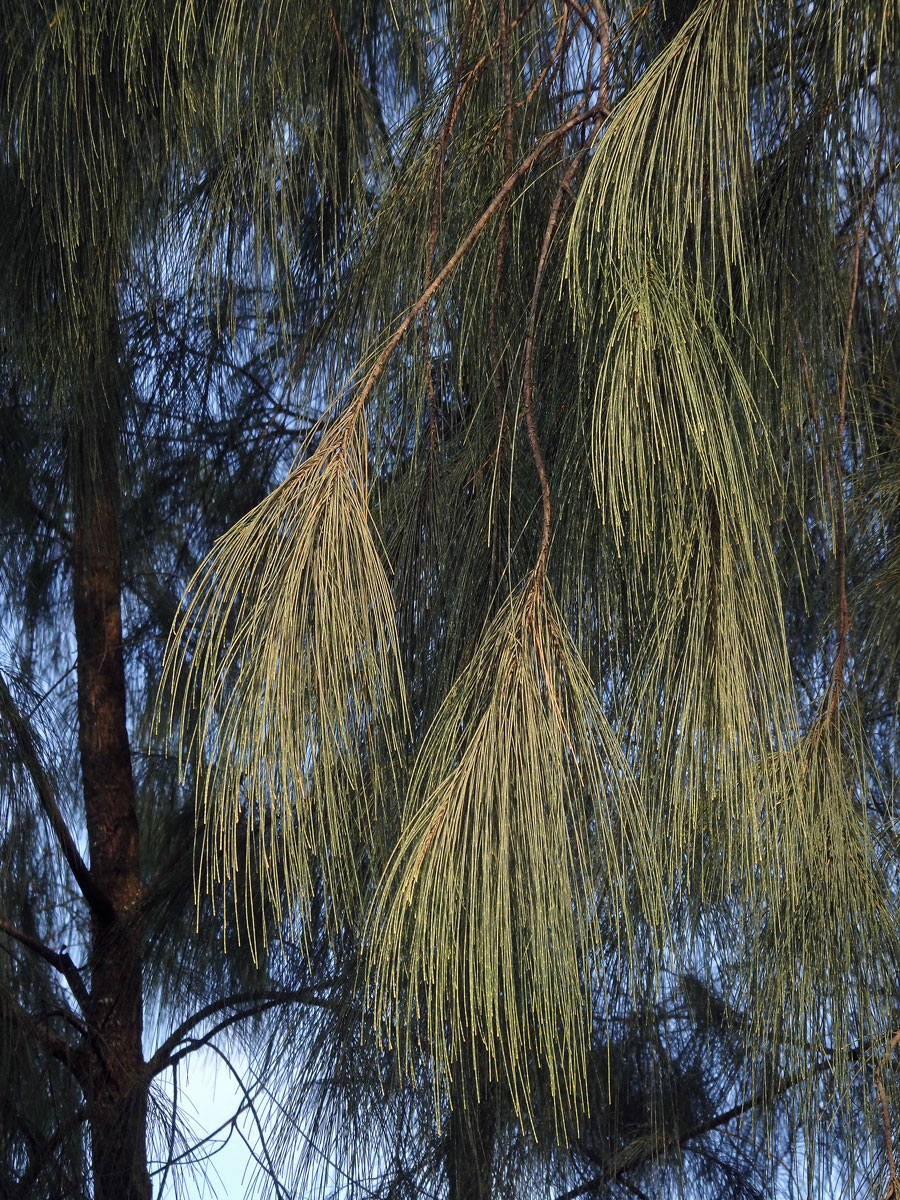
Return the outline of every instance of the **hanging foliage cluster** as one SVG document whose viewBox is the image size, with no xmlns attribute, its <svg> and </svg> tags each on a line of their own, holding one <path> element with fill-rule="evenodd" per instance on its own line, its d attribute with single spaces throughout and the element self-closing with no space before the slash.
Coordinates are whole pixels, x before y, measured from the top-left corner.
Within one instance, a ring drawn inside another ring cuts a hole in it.
<svg viewBox="0 0 900 1200">
<path fill-rule="evenodd" d="M 31 281 L 51 341 L 68 320 L 83 333 L 85 258 L 99 245 L 125 275 L 147 250 L 186 266 L 213 329 L 236 332 L 243 304 L 271 334 L 270 366 L 307 436 L 276 490 L 221 538 L 190 584 L 169 648 L 158 709 L 197 791 L 199 885 L 224 897 L 242 933 L 263 939 L 265 907 L 300 940 L 322 903 L 332 939 L 356 939 L 368 1018 L 410 1073 L 431 1073 L 439 1108 L 458 1074 L 472 1071 L 476 1090 L 501 1082 L 527 1122 L 536 1088 L 548 1086 L 560 1120 L 589 1106 L 591 1044 L 624 993 L 638 1006 L 703 957 L 775 1079 L 800 1071 L 821 1051 L 845 1094 L 860 1060 L 897 1025 L 893 797 L 900 628 L 896 599 L 898 127 L 897 6 L 885 0 L 817 5 L 720 0 L 668 4 L 534 3 L 192 5 L 160 0 L 139 6 L 61 5 L 41 27 L 26 4 L 7 35 L 18 64 L 10 127 L 28 189 L 52 188 L 58 222 L 44 233 L 79 271 Z M 79 151 L 45 171 L 39 155 L 49 65 L 68 89 L 91 77 L 105 100 L 63 131 Z M 78 207 L 105 193 L 109 203 L 83 220 Z M 241 298 L 233 280 L 252 275 L 258 287 Z M 155 170 L 120 162 L 123 145 Z"/>
</svg>

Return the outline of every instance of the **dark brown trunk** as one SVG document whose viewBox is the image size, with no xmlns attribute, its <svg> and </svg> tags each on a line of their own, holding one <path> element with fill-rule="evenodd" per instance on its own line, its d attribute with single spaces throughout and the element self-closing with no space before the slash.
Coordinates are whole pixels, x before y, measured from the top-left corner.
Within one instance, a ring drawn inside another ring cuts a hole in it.
<svg viewBox="0 0 900 1200">
<path fill-rule="evenodd" d="M 448 1119 L 445 1140 L 446 1168 L 448 1183 L 448 1200 L 490 1200 L 492 1190 L 494 1147 L 496 1128 L 496 1111 L 495 1086 L 489 1083 L 482 1087 L 480 1097 L 476 1100 L 473 1088 L 467 1096 L 461 1088 L 455 1089 L 454 1108 Z"/>
<path fill-rule="evenodd" d="M 118 517 L 117 419 L 110 406 L 88 402 L 83 426 L 72 435 L 73 557 L 74 616 L 77 650 L 79 745 L 91 874 L 105 901 L 93 905 L 92 921 L 89 1023 L 92 1046 L 84 1081 L 90 1125 L 95 1200 L 151 1200 L 151 1187 L 146 1160 L 146 1083 L 142 1044 L 143 1015 L 140 935 L 133 917 L 141 892 L 138 827 L 126 715 L 126 697 L 121 614 L 121 571 Z"/>
</svg>

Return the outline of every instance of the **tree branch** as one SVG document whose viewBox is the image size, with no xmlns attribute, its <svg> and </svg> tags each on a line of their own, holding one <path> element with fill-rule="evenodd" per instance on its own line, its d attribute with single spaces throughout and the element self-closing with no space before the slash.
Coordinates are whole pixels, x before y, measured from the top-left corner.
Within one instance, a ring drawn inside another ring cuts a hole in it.
<svg viewBox="0 0 900 1200">
<path fill-rule="evenodd" d="M 539 556 L 535 574 L 535 590 L 540 590 L 549 554 L 551 527 L 551 497 L 546 467 L 537 432 L 533 404 L 533 360 L 539 299 L 552 241 L 557 227 L 563 199 L 579 169 L 585 160 L 609 112 L 607 101 L 608 90 L 605 81 L 608 74 L 608 27 L 603 25 L 607 32 L 601 43 L 601 83 L 598 90 L 598 99 L 589 111 L 594 117 L 593 126 L 583 146 L 571 161 L 558 185 L 542 240 L 529 308 L 529 317 L 525 340 L 523 379 L 523 409 L 528 438 L 540 482 L 542 505 L 542 532 Z"/>
<path fill-rule="evenodd" d="M 30 723 L 17 707 L 4 678 L 0 673 L 0 715 L 7 723 L 16 741 L 24 765 L 31 779 L 40 803 L 65 860 L 81 892 L 91 909 L 97 916 L 107 920 L 112 918 L 112 907 L 104 891 L 99 887 L 80 854 L 56 800 L 51 782 L 38 754 L 36 737 Z"/>
<path fill-rule="evenodd" d="M 32 1037 L 54 1058 L 70 1069 L 77 1080 L 82 1081 L 84 1061 L 81 1048 L 72 1046 L 63 1038 L 55 1034 L 36 1018 L 30 1014 L 5 991 L 0 990 L 0 1017 L 7 1020 L 24 1034 Z"/>
<path fill-rule="evenodd" d="M 606 1170 L 574 1188 L 558 1196 L 556 1200 L 577 1200 L 594 1192 L 604 1190 L 621 1175 L 642 1166 L 662 1152 L 682 1147 L 686 1143 L 725 1126 L 742 1116 L 771 1102 L 808 1078 L 831 1071 L 833 1064 L 830 1057 L 817 1062 L 811 1071 L 787 1076 L 771 1090 L 762 1091 L 705 1121 L 699 1122 L 682 1133 L 669 1137 L 661 1135 L 639 1153 L 631 1153 L 632 1143 L 612 1157 Z M 857 1047 L 847 1055 L 855 1060 L 862 1057 L 865 1048 Z"/>
<path fill-rule="evenodd" d="M 75 1130 L 87 1121 L 87 1108 L 83 1106 L 76 1109 L 68 1120 L 60 1122 L 49 1137 L 43 1139 L 36 1129 L 26 1129 L 26 1134 L 32 1147 L 29 1166 L 18 1179 L 15 1192 L 10 1192 L 10 1200 L 17 1196 L 22 1200 L 26 1200 L 36 1194 L 36 1185 L 41 1175 L 50 1162 L 57 1147 Z M 23 1125 L 21 1115 L 17 1115 L 19 1124 Z"/>
<path fill-rule="evenodd" d="M 5 934 L 30 950 L 56 969 L 65 978 L 83 1013 L 85 1013 L 89 998 L 88 992 L 78 968 L 67 953 L 54 951 L 39 939 L 28 934 L 0 918 L 0 932 Z"/>
<path fill-rule="evenodd" d="M 426 255 L 424 285 L 426 289 L 431 280 L 434 256 L 440 223 L 445 162 L 449 142 L 467 90 L 476 76 L 472 71 L 465 81 L 461 83 L 462 69 L 475 8 L 475 0 L 471 0 L 463 27 L 459 50 L 453 76 L 452 91 L 452 100 L 449 106 L 439 140 L 435 148 L 436 172 L 429 237 Z M 425 363 L 430 479 L 437 449 L 437 407 L 430 346 L 429 311 L 427 304 L 422 311 L 422 338 Z"/>
<path fill-rule="evenodd" d="M 219 1032 L 231 1024 L 269 1008 L 295 1003 L 300 1003 L 318 1007 L 336 1008 L 340 1005 L 338 1001 L 322 996 L 321 992 L 337 987 L 343 980 L 332 980 L 318 988 L 239 993 L 213 1002 L 193 1014 L 174 1030 L 156 1051 L 147 1063 L 147 1070 L 151 1077 L 166 1069 L 175 1059 L 174 1051 L 200 1023 L 230 1008 L 245 1008 L 240 1012 L 234 1013 L 228 1020 L 217 1025 L 215 1032 Z"/>
<path fill-rule="evenodd" d="M 421 293 L 398 324 L 366 376 L 358 393 L 340 423 L 332 451 L 345 456 L 349 446 L 356 420 L 373 391 L 393 352 L 412 323 L 457 267 L 517 185 L 540 159 L 569 133 L 596 117 L 595 106 L 586 111 L 582 101 L 556 129 L 548 132 L 507 178 L 441 269 L 431 282 Z"/>
</svg>

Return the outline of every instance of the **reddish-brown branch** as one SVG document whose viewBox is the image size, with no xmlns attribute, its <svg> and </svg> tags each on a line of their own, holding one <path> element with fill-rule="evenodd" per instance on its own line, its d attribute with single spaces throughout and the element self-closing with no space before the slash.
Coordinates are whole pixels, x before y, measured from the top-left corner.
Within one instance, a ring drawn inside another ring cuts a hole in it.
<svg viewBox="0 0 900 1200">
<path fill-rule="evenodd" d="M 838 708 L 846 663 L 850 628 L 850 617 L 847 590 L 846 557 L 846 525 L 843 495 L 843 474 L 842 461 L 846 414 L 846 403 L 852 328 L 858 288 L 862 236 L 864 224 L 861 218 L 855 241 L 850 295 L 844 341 L 839 389 L 838 433 L 835 460 L 835 564 L 838 592 L 838 645 L 833 669 L 831 696 L 829 708 L 833 714 Z"/>
<path fill-rule="evenodd" d="M 529 318 L 525 341 L 523 376 L 523 412 L 529 442 L 540 482 L 542 505 L 542 531 L 540 549 L 534 576 L 535 591 L 540 591 L 549 555 L 551 525 L 551 499 L 548 475 L 536 428 L 533 400 L 533 360 L 539 298 L 548 260 L 550 247 L 557 228 L 563 199 L 579 169 L 582 165 L 609 110 L 598 101 L 591 110 L 595 116 L 594 126 L 584 145 L 569 165 L 558 185 L 542 240 L 529 309 Z"/>
<path fill-rule="evenodd" d="M 476 0 L 471 0 L 464 23 L 452 83 L 452 100 L 449 106 L 439 140 L 435 149 L 436 171 L 428 245 L 426 255 L 424 285 L 426 289 L 431 280 L 434 254 L 438 237 L 442 204 L 444 169 L 448 145 L 466 92 L 477 75 L 476 71 L 470 72 L 466 80 L 461 83 L 462 70 L 476 4 Z M 429 452 L 432 465 L 437 449 L 437 422 L 436 399 L 430 347 L 429 313 L 427 304 L 422 311 L 422 338 L 425 363 Z"/>
<path fill-rule="evenodd" d="M 560 18 L 560 28 L 555 45 L 547 62 L 534 81 L 526 96 L 526 104 L 530 102 L 544 84 L 551 72 L 557 69 L 564 58 L 569 43 L 574 35 L 574 30 L 569 31 L 569 14 L 570 6 L 566 4 Z"/>
<path fill-rule="evenodd" d="M 598 93 L 598 103 L 601 109 L 608 113 L 609 109 L 609 97 L 610 75 L 612 67 L 611 55 L 610 24 L 606 7 L 602 0 L 594 0 L 594 9 L 597 16 L 597 36 L 599 41 L 601 54 L 601 70 L 597 89 Z"/>
<path fill-rule="evenodd" d="M 596 116 L 593 109 L 584 112 L 584 103 L 580 102 L 563 122 L 545 135 L 505 181 L 471 227 L 440 271 L 422 292 L 397 325 L 363 382 L 355 398 L 340 422 L 328 449 L 343 456 L 348 452 L 356 421 L 380 378 L 393 352 L 422 310 L 450 276 L 481 235 L 513 190 L 541 158 L 556 146 L 565 136 Z"/>
<path fill-rule="evenodd" d="M 488 334 L 496 411 L 498 423 L 498 441 L 503 435 L 504 386 L 501 377 L 501 362 L 497 331 L 497 317 L 505 260 L 506 244 L 508 232 L 508 211 L 510 198 L 508 195 L 500 211 L 500 226 L 495 263 L 495 279 L 488 325 Z M 503 70 L 504 104 L 504 166 L 507 177 L 512 173 L 514 157 L 514 135 L 511 69 L 508 26 L 505 0 L 500 0 L 499 9 L 501 27 L 500 36 L 500 46 Z"/>
<path fill-rule="evenodd" d="M 31 779 L 40 804 L 63 856 L 83 896 L 94 914 L 109 917 L 111 910 L 109 898 L 99 885 L 81 856 L 57 802 L 52 784 L 38 752 L 37 739 L 28 720 L 15 704 L 4 678 L 0 674 L 0 715 L 5 719 L 17 744 L 23 764 Z"/>
<path fill-rule="evenodd" d="M 843 471 L 842 462 L 846 417 L 846 410 L 853 325 L 858 291 L 862 241 L 869 222 L 869 215 L 877 190 L 884 139 L 883 131 L 879 141 L 870 183 L 860 210 L 855 239 L 851 274 L 850 295 L 845 326 L 839 382 L 837 446 L 835 460 L 835 564 L 838 593 L 838 644 L 833 670 L 829 712 L 833 714 L 838 709 L 845 671 L 851 623 L 847 589 L 846 546 L 846 523 L 843 490 Z"/>
</svg>

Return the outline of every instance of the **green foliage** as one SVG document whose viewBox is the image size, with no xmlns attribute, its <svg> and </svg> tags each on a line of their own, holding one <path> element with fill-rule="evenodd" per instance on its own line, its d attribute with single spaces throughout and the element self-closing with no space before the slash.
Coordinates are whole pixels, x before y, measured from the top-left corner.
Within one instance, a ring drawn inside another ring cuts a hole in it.
<svg viewBox="0 0 900 1200">
<path fill-rule="evenodd" d="M 189 851 L 165 862 L 165 837 L 195 828 L 194 866 L 204 922 L 214 906 L 252 953 L 235 970 L 306 982 L 314 964 L 344 981 L 340 1010 L 289 1022 L 279 1078 L 292 1120 L 331 1129 L 360 1188 L 364 1158 L 379 1162 L 384 1191 L 430 1185 L 480 1145 L 495 1186 L 602 1195 L 624 1180 L 662 1190 L 692 1152 L 711 1156 L 691 1185 L 754 1189 L 766 1168 L 715 1139 L 734 1114 L 755 1113 L 786 1155 L 879 1173 L 886 1147 L 874 1064 L 898 1027 L 896 877 L 898 405 L 898 10 L 896 2 L 474 3 L 53 3 L 17 0 L 3 24 L 2 194 L 11 217 L 0 237 L 3 365 L 17 445 L 42 462 L 32 478 L 12 463 L 2 536 L 34 587 L 23 609 L 32 632 L 60 598 L 48 579 L 51 541 L 28 546 L 27 507 L 38 499 L 66 537 L 67 512 L 47 477 L 90 478 L 76 434 L 107 421 L 120 430 L 128 602 L 134 613 L 134 729 L 170 734 L 189 801 L 160 763 L 142 773 L 144 842 L 160 873 L 148 895 L 154 939 L 186 921 Z M 297 1154 L 297 1186 L 337 1187 L 312 1152 Z M 304 1038 L 312 1049 L 293 1075 L 285 1064 Z M 284 1125 L 278 1164 L 289 1173 L 294 1151 Z M 166 1004 L 197 1001 L 196 980 Z"/>
<path fill-rule="evenodd" d="M 239 812 L 267 847 L 269 892 L 306 902 L 321 871 L 329 905 L 367 923 L 367 966 L 376 1014 L 410 1070 L 422 1044 L 433 1057 L 437 1090 L 465 1063 L 509 1088 L 515 1109 L 531 1116 L 530 1088 L 544 1071 L 560 1109 L 584 1107 L 592 961 L 612 938 L 629 987 L 656 990 L 663 963 L 685 971 L 699 944 L 732 984 L 752 1038 L 777 1011 L 777 1056 L 793 1074 L 817 1022 L 840 1088 L 849 1087 L 860 1048 L 891 1026 L 897 937 L 889 879 L 878 859 L 866 796 L 892 787 L 873 770 L 867 714 L 854 689 L 847 500 L 869 436 L 860 296 L 888 266 L 872 240 L 896 204 L 896 131 L 890 121 L 897 12 L 889 5 L 806 9 L 709 1 L 677 13 L 565 9 L 394 11 L 399 65 L 426 40 L 416 87 L 398 91 L 386 119 L 388 159 L 359 144 L 354 172 L 368 187 L 343 244 L 345 289 L 336 297 L 322 351 L 331 361 L 319 445 L 271 498 L 217 545 L 182 628 L 202 632 L 173 649 L 207 716 L 205 805 L 226 876 L 234 870 Z M 596 537 L 582 539 L 582 513 L 556 518 L 556 496 L 584 500 L 587 475 L 597 496 Z M 373 445 L 365 466 L 329 449 L 363 423 Z M 398 656 L 414 701 L 406 743 L 393 726 L 392 697 L 403 695 Z M 367 512 L 369 475 L 386 544 L 402 546 L 393 576 Z M 820 606 L 832 580 L 839 600 L 833 621 Z M 445 528 L 465 530 L 466 552 L 452 550 Z M 820 684 L 798 695 L 799 675 L 812 668 Z M 630 965 L 651 947 L 639 988 Z M 751 937 L 729 946 L 727 919 Z M 461 455 L 474 473 L 460 484 Z"/>
<path fill-rule="evenodd" d="M 202 698 L 207 714 L 194 735 L 211 763 L 204 777 L 200 817 L 206 830 L 198 867 L 211 884 L 239 873 L 243 852 L 237 843 L 243 815 L 243 835 L 261 840 L 265 892 L 281 918 L 281 897 L 305 922 L 317 875 L 311 865 L 317 860 L 339 913 L 359 905 L 358 847 L 371 844 L 402 752 L 403 698 L 389 585 L 367 519 L 365 447 L 332 438 L 296 467 L 281 486 L 222 538 L 202 569 L 172 644 L 185 636 L 194 644 L 182 709 Z M 237 607 L 234 623 L 222 622 Z"/>
</svg>

